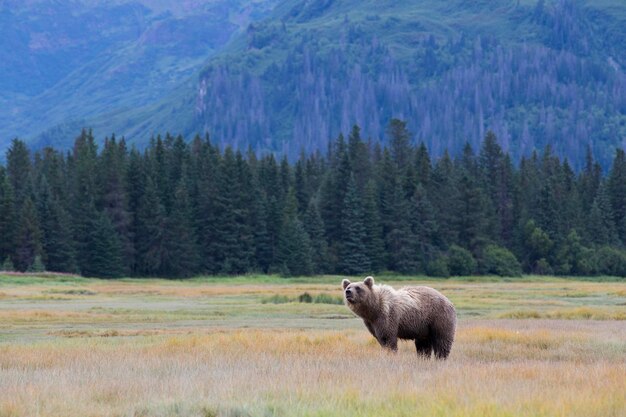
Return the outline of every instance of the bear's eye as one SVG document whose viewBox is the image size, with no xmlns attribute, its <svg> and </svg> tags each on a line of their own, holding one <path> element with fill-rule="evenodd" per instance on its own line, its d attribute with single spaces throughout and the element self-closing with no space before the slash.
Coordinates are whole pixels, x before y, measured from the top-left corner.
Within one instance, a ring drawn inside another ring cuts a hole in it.
<svg viewBox="0 0 626 417">
<path fill-rule="evenodd" d="M 360 287 L 356 287 L 356 289 L 358 293 L 362 292 L 362 289 Z"/>
</svg>

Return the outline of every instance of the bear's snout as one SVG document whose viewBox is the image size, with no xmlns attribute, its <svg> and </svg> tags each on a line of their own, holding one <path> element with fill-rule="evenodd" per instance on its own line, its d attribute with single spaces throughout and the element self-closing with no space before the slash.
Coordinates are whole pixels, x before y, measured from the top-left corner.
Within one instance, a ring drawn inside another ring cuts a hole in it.
<svg viewBox="0 0 626 417">
<path fill-rule="evenodd" d="M 347 301 L 353 301 L 354 295 L 353 291 L 349 288 L 348 287 L 345 291 L 345 297 Z"/>
</svg>

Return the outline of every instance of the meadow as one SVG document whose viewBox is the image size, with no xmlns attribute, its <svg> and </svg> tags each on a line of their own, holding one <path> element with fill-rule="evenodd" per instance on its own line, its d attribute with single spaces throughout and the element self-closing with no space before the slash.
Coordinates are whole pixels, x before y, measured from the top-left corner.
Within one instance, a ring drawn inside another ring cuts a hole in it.
<svg viewBox="0 0 626 417">
<path fill-rule="evenodd" d="M 340 277 L 286 279 L 270 276 L 250 276 L 230 278 L 200 278 L 182 281 L 152 280 L 93 280 L 70 276 L 0 275 L 0 417 L 29 416 L 205 416 L 552 416 L 626 416 L 626 281 L 601 282 L 526 276 L 518 280 L 475 278 L 441 280 L 418 278 L 377 277 L 377 281 L 397 286 L 420 283 L 439 289 L 455 303 L 459 317 L 457 339 L 449 359 L 442 363 L 418 358 L 411 343 L 402 342 L 396 355 L 383 352 L 361 323 L 341 304 Z"/>
</svg>

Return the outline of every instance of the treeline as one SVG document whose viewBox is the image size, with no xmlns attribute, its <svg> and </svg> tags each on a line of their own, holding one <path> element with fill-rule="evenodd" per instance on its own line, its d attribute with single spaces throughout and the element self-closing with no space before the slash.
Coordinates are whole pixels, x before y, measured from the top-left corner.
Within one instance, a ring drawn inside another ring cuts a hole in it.
<svg viewBox="0 0 626 417">
<path fill-rule="evenodd" d="M 457 158 L 446 154 L 432 161 L 425 145 L 412 146 L 405 122 L 393 119 L 388 127 L 389 147 L 363 140 L 356 125 L 346 139 L 340 135 L 324 153 L 303 154 L 295 163 L 217 147 L 207 138 L 197 137 L 187 144 L 181 136 L 156 137 L 143 152 L 128 148 L 124 140 L 106 139 L 100 153 L 91 132 L 83 131 L 68 154 L 47 148 L 32 154 L 21 140 L 14 140 L 6 156 L 6 167 L 0 166 L 0 259 L 4 261 L 1 269 L 62 271 L 102 277 L 139 276 L 183 277 L 200 274 L 237 274 L 256 272 L 301 275 L 331 273 L 355 275 L 381 271 L 440 276 L 476 274 L 518 275 L 522 273 L 626 276 L 626 156 L 620 148 L 606 177 L 589 150 L 585 168 L 578 174 L 548 148 L 514 163 L 490 131 L 478 150 L 468 145 Z"/>
</svg>

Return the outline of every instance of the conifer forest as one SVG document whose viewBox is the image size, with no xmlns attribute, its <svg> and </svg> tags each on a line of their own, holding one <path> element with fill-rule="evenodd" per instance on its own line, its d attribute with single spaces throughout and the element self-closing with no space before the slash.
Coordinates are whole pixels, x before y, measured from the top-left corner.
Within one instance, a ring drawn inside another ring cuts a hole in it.
<svg viewBox="0 0 626 417">
<path fill-rule="evenodd" d="M 413 144 L 405 122 L 394 118 L 387 127 L 388 146 L 361 137 L 359 126 L 331 141 L 326 152 L 303 154 L 295 161 L 215 146 L 208 136 L 187 141 L 181 136 L 158 136 L 143 150 L 128 147 L 123 139 L 107 138 L 100 150 L 90 130 L 83 130 L 67 154 L 48 147 L 33 153 L 22 140 L 14 139 L 0 169 L 0 270 L 73 272 L 95 277 L 151 276 L 184 277 L 204 274 L 225 275 L 259 272 L 294 276 L 320 274 L 359 275 L 378 272 L 440 276 L 483 274 L 518 276 L 523 273 L 569 275 L 626 275 L 626 157 L 623 149 L 616 149 L 612 165 L 604 171 L 588 149 L 585 166 L 577 173 L 566 160 L 555 156 L 550 147 L 515 161 L 502 149 L 495 134 L 487 132 L 479 149 L 466 145 L 461 154 L 432 158 L 425 144 Z"/>
</svg>

